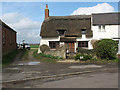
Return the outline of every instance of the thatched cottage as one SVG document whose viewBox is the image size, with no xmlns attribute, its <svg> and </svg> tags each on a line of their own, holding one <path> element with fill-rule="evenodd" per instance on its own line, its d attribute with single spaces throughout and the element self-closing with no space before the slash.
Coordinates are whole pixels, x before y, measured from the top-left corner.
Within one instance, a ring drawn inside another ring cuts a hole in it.
<svg viewBox="0 0 120 90">
<path fill-rule="evenodd" d="M 45 14 L 45 18 L 42 24 L 41 28 L 40 37 L 41 35 L 40 46 L 44 44 L 48 45 L 51 49 L 51 50 L 55 50 L 57 45 L 61 46 L 62 45 L 66 45 L 67 47 L 67 52 L 76 52 L 76 48 L 79 47 L 85 48 L 88 49 L 93 49 L 92 42 L 92 41 L 97 40 L 108 38 L 111 39 L 117 40 L 119 34 L 120 36 L 120 32 L 118 32 L 118 28 L 120 25 L 120 21 L 118 21 L 118 13 L 103 13 L 88 15 L 83 15 L 65 16 L 49 16 L 49 10 L 47 5 L 46 4 Z"/>
</svg>

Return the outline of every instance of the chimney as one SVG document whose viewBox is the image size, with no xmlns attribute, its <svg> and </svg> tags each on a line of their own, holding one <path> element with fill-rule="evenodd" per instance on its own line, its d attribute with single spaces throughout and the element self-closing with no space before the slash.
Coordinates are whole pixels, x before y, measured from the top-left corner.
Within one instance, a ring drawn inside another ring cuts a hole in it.
<svg viewBox="0 0 120 90">
<path fill-rule="evenodd" d="M 45 15 L 45 19 L 49 17 L 49 12 L 48 5 L 46 3 Z"/>
</svg>

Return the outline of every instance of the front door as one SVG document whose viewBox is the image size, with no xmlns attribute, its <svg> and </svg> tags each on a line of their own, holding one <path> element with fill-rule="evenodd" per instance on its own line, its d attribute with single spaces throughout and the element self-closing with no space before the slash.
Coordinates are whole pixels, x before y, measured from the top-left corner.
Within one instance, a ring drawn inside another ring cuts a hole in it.
<svg viewBox="0 0 120 90">
<path fill-rule="evenodd" d="M 74 53 L 75 48 L 73 47 L 75 47 L 74 44 L 75 46 L 74 42 L 69 42 L 71 43 L 66 43 L 67 48 L 66 46 L 66 48 L 68 53 Z"/>
</svg>

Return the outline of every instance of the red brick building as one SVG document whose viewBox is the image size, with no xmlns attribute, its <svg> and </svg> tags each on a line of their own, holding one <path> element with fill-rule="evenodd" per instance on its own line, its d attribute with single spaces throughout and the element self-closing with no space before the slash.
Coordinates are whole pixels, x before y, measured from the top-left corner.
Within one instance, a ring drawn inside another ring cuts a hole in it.
<svg viewBox="0 0 120 90">
<path fill-rule="evenodd" d="M 9 52 L 14 51 L 15 50 L 17 46 L 16 39 L 16 31 L 15 31 L 10 27 L 6 24 L 4 22 L 0 21 L 1 23 L 0 22 L 0 27 L 2 31 L 2 37 L 1 35 L 2 39 L 2 53 L 3 55 L 8 53 Z"/>
</svg>

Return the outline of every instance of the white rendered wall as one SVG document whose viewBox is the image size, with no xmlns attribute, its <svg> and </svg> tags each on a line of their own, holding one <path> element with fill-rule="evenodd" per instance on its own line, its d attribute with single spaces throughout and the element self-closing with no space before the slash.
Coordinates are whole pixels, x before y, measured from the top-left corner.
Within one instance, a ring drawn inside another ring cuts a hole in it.
<svg viewBox="0 0 120 90">
<path fill-rule="evenodd" d="M 60 37 L 44 37 L 46 38 L 41 38 L 40 42 L 40 46 L 44 44 L 48 45 L 49 47 L 49 41 L 59 41 L 60 39 Z"/>
<path fill-rule="evenodd" d="M 93 48 L 91 44 L 91 42 L 92 38 L 86 38 L 86 35 L 82 35 L 82 38 L 78 37 L 77 38 L 76 40 L 79 41 L 88 41 L 88 49 L 93 49 Z M 77 43 L 77 45 L 78 45 L 78 44 Z"/>
<path fill-rule="evenodd" d="M 105 25 L 105 31 L 100 31 L 98 27 L 99 26 L 92 26 L 93 34 L 93 39 L 99 39 L 97 40 L 101 39 L 110 38 L 108 39 L 118 38 L 118 25 Z"/>
<path fill-rule="evenodd" d="M 91 27 L 93 32 L 93 37 L 91 38 L 86 38 L 85 34 L 84 36 L 83 34 L 82 37 L 83 38 L 77 37 L 76 41 L 88 41 L 88 49 L 93 49 L 93 48 L 91 44 L 91 40 L 94 39 L 100 40 L 101 39 L 110 38 L 108 39 L 118 38 L 118 35 L 120 39 L 120 28 L 119 30 L 120 26 L 120 25 L 105 25 L 105 31 L 100 31 L 98 27 L 99 26 L 93 26 Z M 49 46 L 49 41 L 59 41 L 60 39 L 60 37 L 47 37 L 45 38 L 41 38 L 40 42 L 40 46 L 43 44 L 45 44 Z M 75 51 L 78 46 L 78 43 L 75 43 Z M 39 51 L 40 53 L 40 50 Z"/>
<path fill-rule="evenodd" d="M 41 45 L 45 44 L 49 46 L 49 41 L 59 41 L 60 39 L 60 37 L 43 37 L 45 38 L 42 37 L 40 41 L 40 44 L 38 49 L 38 53 L 41 53 L 40 48 Z"/>
</svg>

